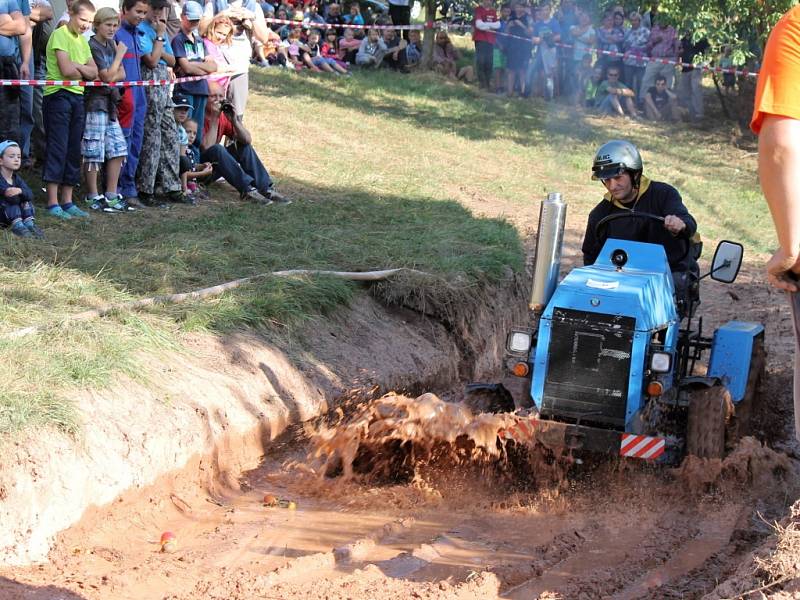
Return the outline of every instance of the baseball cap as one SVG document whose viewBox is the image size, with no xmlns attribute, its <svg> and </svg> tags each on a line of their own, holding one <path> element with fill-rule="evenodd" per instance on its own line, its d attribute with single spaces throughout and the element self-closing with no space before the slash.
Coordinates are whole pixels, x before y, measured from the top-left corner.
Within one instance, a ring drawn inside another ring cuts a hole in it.
<svg viewBox="0 0 800 600">
<path fill-rule="evenodd" d="M 7 140 L 0 142 L 0 157 L 3 157 L 2 156 L 7 149 L 14 146 L 19 147 L 18 143 L 12 140 Z"/>
<path fill-rule="evenodd" d="M 173 103 L 175 108 L 188 108 L 191 113 L 193 107 L 188 98 L 185 94 L 177 93 L 173 97 Z"/>
<path fill-rule="evenodd" d="M 183 11 L 183 15 L 189 20 L 200 20 L 203 15 L 203 7 L 197 2 L 193 0 L 189 0 L 184 4 Z"/>
</svg>

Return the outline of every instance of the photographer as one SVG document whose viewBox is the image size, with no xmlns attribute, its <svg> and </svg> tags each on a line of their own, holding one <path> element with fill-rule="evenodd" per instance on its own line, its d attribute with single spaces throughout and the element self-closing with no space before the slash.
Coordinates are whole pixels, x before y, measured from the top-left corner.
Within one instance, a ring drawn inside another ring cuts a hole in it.
<svg viewBox="0 0 800 600">
<path fill-rule="evenodd" d="M 210 162 L 213 166 L 212 180 L 222 177 L 238 191 L 242 199 L 248 199 L 265 205 L 274 203 L 289 204 L 291 201 L 276 191 L 266 169 L 252 146 L 252 136 L 237 116 L 234 106 L 226 100 L 223 92 L 219 85 L 214 82 L 209 82 L 209 95 L 205 113 L 204 132 L 201 148 L 201 162 Z M 228 145 L 223 147 L 220 142 L 223 137 L 227 137 Z"/>
</svg>

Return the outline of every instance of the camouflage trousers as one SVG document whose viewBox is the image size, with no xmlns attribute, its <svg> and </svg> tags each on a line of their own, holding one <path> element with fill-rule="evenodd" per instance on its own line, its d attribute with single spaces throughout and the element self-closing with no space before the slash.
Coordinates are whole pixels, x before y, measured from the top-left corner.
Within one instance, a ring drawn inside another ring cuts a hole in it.
<svg viewBox="0 0 800 600">
<path fill-rule="evenodd" d="M 174 106 L 170 94 L 171 86 L 153 86 L 145 88 L 147 108 L 144 126 L 144 136 L 136 176 L 136 186 L 139 193 L 162 195 L 182 189 L 179 173 L 180 146 L 178 136 L 178 126 L 175 120 L 173 110 Z M 142 65 L 142 78 L 146 80 L 151 79 L 165 80 L 169 78 L 167 67 L 160 64 L 153 70 Z"/>
</svg>

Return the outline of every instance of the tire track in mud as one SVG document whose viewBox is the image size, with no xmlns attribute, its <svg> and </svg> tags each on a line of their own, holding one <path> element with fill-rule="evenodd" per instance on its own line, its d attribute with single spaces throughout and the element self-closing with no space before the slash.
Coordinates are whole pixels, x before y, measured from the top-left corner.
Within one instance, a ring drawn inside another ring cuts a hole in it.
<svg viewBox="0 0 800 600">
<path fill-rule="evenodd" d="M 511 600 L 529 600 L 547 593 L 556 593 L 565 598 L 614 598 L 619 600 L 653 596 L 654 590 L 700 565 L 728 541 L 735 521 L 739 514 L 737 508 L 726 507 L 721 517 L 715 514 L 705 519 L 698 520 L 698 514 L 694 510 L 676 509 L 660 514 L 639 512 L 635 518 L 619 524 L 620 515 L 599 514 L 600 525 L 580 551 L 557 563 L 537 577 L 505 591 L 502 597 Z M 722 526 L 731 526 L 726 534 L 714 535 Z"/>
</svg>

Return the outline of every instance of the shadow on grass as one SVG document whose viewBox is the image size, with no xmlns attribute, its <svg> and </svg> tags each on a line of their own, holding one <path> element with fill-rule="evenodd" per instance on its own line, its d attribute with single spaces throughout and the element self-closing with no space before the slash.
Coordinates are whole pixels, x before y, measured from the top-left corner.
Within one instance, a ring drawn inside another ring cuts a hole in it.
<svg viewBox="0 0 800 600">
<path fill-rule="evenodd" d="M 431 73 L 404 75 L 388 70 L 370 71 L 358 70 L 348 79 L 270 71 L 266 73 L 253 70 L 250 76 L 251 90 L 268 96 L 310 99 L 367 115 L 408 123 L 421 128 L 455 134 L 469 140 L 505 139 L 527 147 L 552 143 L 551 137 L 557 135 L 561 141 L 592 141 L 603 131 L 567 106 L 535 100 L 511 99 L 479 91 L 476 87 L 445 79 Z"/>
<path fill-rule="evenodd" d="M 44 222 L 52 245 L 8 243 L 0 249 L 6 267 L 20 272 L 40 263 L 79 272 L 133 298 L 191 290 L 286 268 L 358 271 L 403 267 L 429 272 L 443 282 L 458 280 L 465 285 L 502 278 L 509 269 L 521 271 L 524 252 L 516 229 L 504 220 L 475 217 L 458 202 L 390 195 L 377 197 L 369 190 L 338 186 L 311 186 L 299 180 L 285 179 L 281 182 L 297 200 L 290 206 L 262 206 L 244 203 L 225 184 L 212 187 L 214 199 L 198 207 L 173 206 L 170 210 L 150 209 L 127 215 L 97 215 L 78 232 L 70 223 Z M 351 283 L 327 277 L 267 278 L 213 300 L 162 309 L 191 328 L 231 329 L 237 326 L 285 325 L 306 315 L 319 314 L 348 301 L 354 289 Z M 74 284 L 61 299 L 63 313 L 77 312 L 86 306 Z"/>
</svg>

